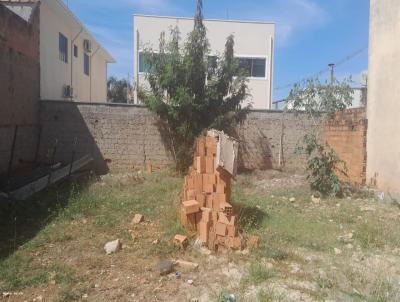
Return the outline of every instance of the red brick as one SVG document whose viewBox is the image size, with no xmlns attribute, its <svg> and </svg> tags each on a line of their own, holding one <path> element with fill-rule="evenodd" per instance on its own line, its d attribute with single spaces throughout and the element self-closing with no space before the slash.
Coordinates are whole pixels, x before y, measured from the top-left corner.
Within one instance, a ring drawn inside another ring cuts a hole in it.
<svg viewBox="0 0 400 302">
<path fill-rule="evenodd" d="M 233 225 L 229 225 L 227 226 L 228 236 L 233 237 L 235 237 L 237 235 L 237 231 L 235 226 Z"/>
<path fill-rule="evenodd" d="M 227 225 L 223 223 L 219 222 L 217 222 L 216 225 L 216 235 L 225 236 L 226 236 L 227 229 Z"/>
<path fill-rule="evenodd" d="M 198 212 L 200 208 L 200 203 L 195 200 L 187 200 L 189 201 L 184 201 L 182 204 L 184 208 L 186 214 L 190 214 Z"/>
<path fill-rule="evenodd" d="M 187 190 L 186 199 L 187 200 L 194 200 L 196 197 L 196 191 L 194 190 Z"/>
<path fill-rule="evenodd" d="M 204 193 L 198 193 L 196 196 L 196 201 L 198 201 L 200 205 L 200 207 L 205 207 L 206 205 L 206 197 Z"/>
<path fill-rule="evenodd" d="M 208 184 L 203 184 L 203 191 L 206 193 L 213 193 L 214 191 L 214 185 L 210 184 L 206 183 Z"/>
<path fill-rule="evenodd" d="M 203 184 L 206 183 L 214 185 L 217 183 L 216 176 L 213 172 L 212 174 L 203 174 Z"/>
<path fill-rule="evenodd" d="M 199 235 L 199 238 L 202 242 L 207 243 L 209 238 L 209 223 L 207 222 L 203 222 L 203 221 L 199 223 L 198 231 Z"/>
<path fill-rule="evenodd" d="M 221 184 L 217 184 L 216 187 L 216 193 L 220 193 L 224 194 L 225 192 L 225 185 L 220 183 Z"/>
<path fill-rule="evenodd" d="M 206 207 L 212 209 L 213 207 L 213 195 L 211 194 L 207 194 L 206 197 Z"/>
<path fill-rule="evenodd" d="M 197 156 L 204 156 L 202 157 L 206 156 L 206 145 L 204 137 L 203 137 L 199 139 L 198 138 L 197 145 Z"/>
<path fill-rule="evenodd" d="M 208 156 L 205 158 L 206 164 L 206 172 L 207 174 L 211 174 L 214 173 L 214 157 Z"/>
<path fill-rule="evenodd" d="M 196 167 L 197 173 L 201 173 L 201 174 L 206 172 L 206 164 L 205 157 L 199 156 L 197 156 L 196 159 Z"/>
<path fill-rule="evenodd" d="M 219 214 L 218 212 L 218 222 L 228 225 L 230 222 L 228 218 L 224 213 L 220 212 Z"/>
<path fill-rule="evenodd" d="M 214 202 L 217 203 L 218 207 L 217 211 L 218 209 L 219 211 L 219 206 L 222 204 L 227 202 L 226 194 L 216 193 L 214 193 L 213 196 Z"/>
<path fill-rule="evenodd" d="M 183 248 L 186 248 L 189 242 L 188 243 L 188 238 L 186 236 L 177 234 L 176 236 L 175 234 L 174 240 L 173 240 L 175 244 Z"/>
</svg>

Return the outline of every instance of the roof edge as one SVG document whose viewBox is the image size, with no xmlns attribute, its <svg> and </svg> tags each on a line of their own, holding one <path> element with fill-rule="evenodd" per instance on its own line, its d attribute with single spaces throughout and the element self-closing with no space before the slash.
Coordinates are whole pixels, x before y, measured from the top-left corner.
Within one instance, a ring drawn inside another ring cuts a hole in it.
<svg viewBox="0 0 400 302">
<path fill-rule="evenodd" d="M 209 19 L 205 18 L 204 21 L 225 22 L 240 23 L 261 24 L 272 25 L 276 25 L 276 23 L 271 21 L 248 20 L 227 19 Z M 154 18 L 171 19 L 194 20 L 194 18 L 193 17 L 171 16 L 153 15 L 147 14 L 133 14 L 134 17 L 138 16 L 139 17 L 150 17 Z"/>
<path fill-rule="evenodd" d="M 91 37 L 93 39 L 95 43 L 97 43 L 105 54 L 107 58 L 107 63 L 116 63 L 116 60 L 101 43 L 99 43 L 95 37 L 79 19 L 65 4 L 63 1 L 59 0 L 55 0 L 66 12 L 69 13 L 69 14 L 77 24 L 83 28 Z M 43 0 L 40 1 L 43 2 Z M 53 0 L 50 1 L 54 1 L 54 0 Z"/>
</svg>

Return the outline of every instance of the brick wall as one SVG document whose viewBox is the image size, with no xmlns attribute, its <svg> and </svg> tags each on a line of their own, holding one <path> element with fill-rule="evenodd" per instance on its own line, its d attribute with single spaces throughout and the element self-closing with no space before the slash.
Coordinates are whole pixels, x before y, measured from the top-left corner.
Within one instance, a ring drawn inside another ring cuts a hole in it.
<svg viewBox="0 0 400 302">
<path fill-rule="evenodd" d="M 48 160 L 57 141 L 56 161 L 69 162 L 71 158 L 75 137 L 77 141 L 77 157 L 88 153 L 96 157 L 96 168 L 103 171 L 110 170 L 125 171 L 143 167 L 144 163 L 151 163 L 157 166 L 164 166 L 172 163 L 172 158 L 165 144 L 166 143 L 158 125 L 159 120 L 145 108 L 131 105 L 91 104 L 51 101 L 41 101 L 41 108 L 42 138 L 40 144 L 40 157 L 42 161 Z M 282 136 L 282 147 L 281 158 L 287 169 L 303 168 L 304 160 L 294 152 L 298 141 L 306 133 L 309 123 L 300 116 L 270 111 L 255 111 L 250 114 L 247 120 L 238 130 L 240 141 L 240 168 L 244 170 L 277 168 L 279 155 L 280 143 Z"/>
<path fill-rule="evenodd" d="M 96 168 L 100 173 L 108 170 L 127 171 L 142 167 L 147 163 L 163 166 L 168 165 L 171 161 L 171 156 L 164 145 L 163 138 L 158 126 L 158 119 L 145 108 L 131 105 L 94 104 L 76 103 L 57 101 L 42 101 L 41 112 L 40 116 L 42 125 L 42 138 L 40 144 L 40 159 L 47 162 L 58 140 L 55 161 L 70 162 L 75 139 L 77 143 L 76 149 L 78 157 L 88 154 L 94 155 Z"/>
<path fill-rule="evenodd" d="M 347 170 L 347 176 L 342 176 L 342 179 L 356 185 L 364 185 L 366 182 L 366 166 L 367 154 L 366 150 L 367 128 L 368 125 L 366 115 L 366 108 L 357 108 L 355 109 L 348 109 L 336 114 L 335 118 L 324 125 L 324 139 L 336 152 L 340 158 L 346 162 Z"/>
<path fill-rule="evenodd" d="M 20 167 L 23 162 L 33 160 L 35 153 L 38 134 L 38 128 L 40 84 L 39 39 L 39 10 L 35 11 L 30 24 L 6 8 L 4 5 L 0 4 L 0 114 L 0 175 L 6 173 L 8 168 L 14 136 L 15 126 L 18 126 L 16 138 L 14 159 L 12 163 L 12 170 Z"/>
<path fill-rule="evenodd" d="M 297 115 L 290 113 L 286 113 L 279 111 L 253 111 L 248 117 L 246 121 L 238 129 L 240 144 L 239 168 L 243 170 L 266 169 L 285 167 L 284 168 L 290 170 L 304 169 L 305 165 L 305 158 L 295 152 L 299 142 L 311 128 L 312 124 L 306 117 L 301 114 Z"/>
</svg>

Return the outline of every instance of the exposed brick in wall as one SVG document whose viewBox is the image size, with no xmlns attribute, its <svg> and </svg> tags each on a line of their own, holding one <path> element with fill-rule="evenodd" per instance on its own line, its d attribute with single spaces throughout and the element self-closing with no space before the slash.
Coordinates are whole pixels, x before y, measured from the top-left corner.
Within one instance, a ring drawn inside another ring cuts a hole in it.
<svg viewBox="0 0 400 302">
<path fill-rule="evenodd" d="M 12 167 L 13 171 L 21 166 L 21 162 L 33 160 L 36 148 L 38 132 L 40 85 L 39 40 L 39 10 L 34 11 L 30 24 L 9 10 L 2 4 L 0 4 L 0 121 L 0 175 L 6 174 L 16 125 L 18 126 L 18 130 L 16 138 L 14 159 Z"/>
<path fill-rule="evenodd" d="M 162 166 L 172 163 L 172 158 L 165 144 L 165 136 L 161 134 L 158 125 L 158 119 L 145 108 L 136 106 L 103 104 L 90 104 L 50 101 L 41 101 L 42 138 L 40 145 L 41 160 L 45 161 L 49 159 L 49 155 L 57 139 L 58 143 L 55 161 L 70 162 L 74 139 L 77 138 L 77 157 L 88 153 L 93 155 L 96 159 L 96 167 L 100 170 L 108 170 L 127 171 L 142 167 L 146 163 Z M 264 111 L 262 112 L 252 112 L 245 123 L 238 130 L 241 142 L 240 153 L 240 166 L 242 170 L 255 169 L 278 168 L 279 148 L 282 135 L 282 161 L 287 169 L 303 168 L 304 160 L 294 152 L 298 141 L 306 132 L 310 124 L 300 116 L 278 112 Z"/>
<path fill-rule="evenodd" d="M 333 148 L 341 159 L 345 161 L 347 168 L 347 176 L 342 175 L 342 179 L 356 185 L 364 185 L 366 182 L 366 166 L 367 154 L 366 149 L 367 129 L 368 125 L 367 121 L 365 108 L 358 108 L 354 109 L 348 109 L 341 112 L 337 113 L 334 119 L 325 123 L 324 128 L 324 139 L 327 144 Z"/>
</svg>

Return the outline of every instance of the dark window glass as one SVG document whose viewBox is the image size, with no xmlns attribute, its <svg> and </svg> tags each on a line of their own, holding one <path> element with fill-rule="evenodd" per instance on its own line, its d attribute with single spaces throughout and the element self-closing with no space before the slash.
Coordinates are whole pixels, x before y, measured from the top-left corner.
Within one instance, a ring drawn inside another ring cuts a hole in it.
<svg viewBox="0 0 400 302">
<path fill-rule="evenodd" d="M 68 40 L 63 34 L 59 33 L 59 59 L 64 62 L 67 63 L 68 63 Z"/>
<path fill-rule="evenodd" d="M 241 71 L 241 74 L 245 74 L 243 75 L 247 77 L 261 78 L 265 78 L 266 74 L 265 70 L 266 68 L 266 59 L 256 58 L 239 58 L 239 67 Z"/>
<path fill-rule="evenodd" d="M 90 70 L 90 62 L 89 57 L 85 52 L 84 55 L 84 75 L 85 73 L 88 77 L 89 76 Z"/>
<path fill-rule="evenodd" d="M 239 61 L 239 68 L 242 74 L 243 72 L 244 76 L 249 77 L 251 76 L 252 60 L 253 59 L 245 58 L 240 58 Z"/>
<path fill-rule="evenodd" d="M 263 78 L 265 77 L 266 61 L 265 59 L 253 59 L 252 62 L 253 62 L 252 73 L 252 77 L 259 77 Z"/>
<path fill-rule="evenodd" d="M 149 73 L 150 69 L 150 67 L 148 63 L 146 61 L 145 56 L 146 55 L 141 52 L 139 54 L 139 72 L 142 73 Z"/>
<path fill-rule="evenodd" d="M 74 46 L 74 55 L 77 59 L 78 55 L 78 48 L 75 44 Z"/>
</svg>

